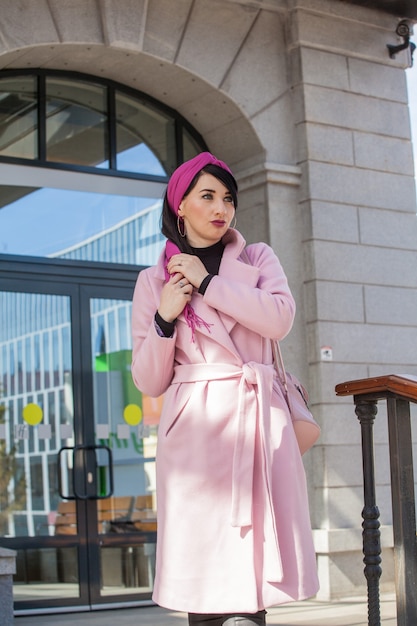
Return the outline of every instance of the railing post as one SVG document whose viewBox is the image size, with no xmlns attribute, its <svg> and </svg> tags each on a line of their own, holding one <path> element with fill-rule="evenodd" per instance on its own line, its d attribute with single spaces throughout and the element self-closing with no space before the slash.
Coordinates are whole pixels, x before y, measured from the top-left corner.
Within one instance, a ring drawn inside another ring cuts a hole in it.
<svg viewBox="0 0 417 626">
<path fill-rule="evenodd" d="M 417 623 L 417 551 L 413 461 L 412 452 L 412 438 L 409 401 L 399 398 L 393 397 L 387 399 L 391 479 L 391 491 L 393 516 L 394 550 L 397 604 L 397 626 L 409 626 Z"/>
<path fill-rule="evenodd" d="M 373 401 L 365 401 L 355 397 L 355 411 L 361 426 L 363 475 L 364 481 L 364 507 L 362 511 L 363 522 L 362 527 L 364 561 L 365 565 L 364 572 L 367 582 L 368 604 L 368 626 L 381 626 L 380 609 L 379 582 L 382 571 L 381 566 L 381 556 L 379 510 L 376 504 L 374 462 L 373 426 L 377 410 L 377 403 Z"/>
<path fill-rule="evenodd" d="M 410 375 L 404 376 L 392 374 L 365 379 L 354 380 L 336 385 L 335 391 L 338 396 L 354 396 L 355 410 L 361 424 L 364 488 L 365 505 L 363 511 L 363 546 L 366 578 L 368 585 L 368 625 L 380 626 L 379 605 L 379 581 L 381 556 L 379 522 L 379 512 L 375 502 L 375 489 L 373 435 L 373 425 L 377 410 L 377 402 L 381 399 L 387 400 L 391 486 L 394 544 L 395 577 L 397 608 L 397 626 L 417 626 L 417 549 L 412 440 L 410 413 L 410 402 L 417 403 L 417 376 Z"/>
</svg>

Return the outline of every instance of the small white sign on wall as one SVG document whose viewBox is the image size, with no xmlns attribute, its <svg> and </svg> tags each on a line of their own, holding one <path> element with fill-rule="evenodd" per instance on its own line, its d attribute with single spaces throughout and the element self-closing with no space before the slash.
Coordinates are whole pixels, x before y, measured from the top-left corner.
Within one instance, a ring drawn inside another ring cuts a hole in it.
<svg viewBox="0 0 417 626">
<path fill-rule="evenodd" d="M 332 361 L 333 359 L 333 351 L 331 346 L 322 346 L 320 351 L 321 355 L 321 360 L 324 361 Z"/>
</svg>

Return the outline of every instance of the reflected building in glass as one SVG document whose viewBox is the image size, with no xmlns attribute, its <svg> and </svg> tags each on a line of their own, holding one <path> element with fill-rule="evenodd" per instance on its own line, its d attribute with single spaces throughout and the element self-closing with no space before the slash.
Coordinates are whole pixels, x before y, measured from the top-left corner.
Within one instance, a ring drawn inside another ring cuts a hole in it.
<svg viewBox="0 0 417 626">
<path fill-rule="evenodd" d="M 0 292 L 1 325 L 0 330 L 1 402 L 0 425 L 0 463 L 6 490 L 1 497 L 0 532 L 3 536 L 25 536 L 48 535 L 57 532 L 55 523 L 60 496 L 73 497 L 71 461 L 68 455 L 60 456 L 61 482 L 57 491 L 57 454 L 62 446 L 72 446 L 74 442 L 72 387 L 73 365 L 71 351 L 71 311 L 68 297 L 51 294 L 6 292 Z M 137 493 L 139 476 L 143 493 L 152 493 L 154 486 L 153 468 L 141 473 L 137 472 L 138 462 L 153 464 L 156 424 L 144 426 L 142 397 L 133 384 L 130 373 L 131 347 L 131 301 L 95 298 L 91 302 L 91 343 L 96 437 L 97 443 L 110 446 L 113 456 L 114 477 L 119 495 Z M 48 256 L 84 261 L 115 262 L 144 266 L 155 264 L 165 240 L 160 232 L 161 201 L 153 201 L 148 207 L 140 209 L 138 213 L 86 240 Z M 98 467 L 98 490 L 105 496 L 109 480 L 105 470 Z M 6 466 L 15 467 L 9 483 L 6 477 Z M 150 422 L 156 421 L 152 415 L 152 401 L 148 399 Z M 131 409 L 126 419 L 122 415 L 128 405 Z M 133 413 L 136 405 L 143 413 Z"/>
</svg>

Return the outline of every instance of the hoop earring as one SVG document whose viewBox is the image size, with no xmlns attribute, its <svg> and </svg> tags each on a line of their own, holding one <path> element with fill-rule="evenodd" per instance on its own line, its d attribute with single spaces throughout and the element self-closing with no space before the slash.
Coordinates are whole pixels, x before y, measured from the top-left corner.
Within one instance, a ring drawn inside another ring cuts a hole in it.
<svg viewBox="0 0 417 626">
<path fill-rule="evenodd" d="M 236 214 L 234 217 L 234 221 L 233 225 L 229 226 L 234 229 L 236 228 L 237 221 Z"/>
<path fill-rule="evenodd" d="M 185 238 L 186 234 L 185 226 L 183 218 L 180 218 L 179 214 L 177 217 L 177 228 L 179 233 L 182 238 Z M 181 223 L 182 221 L 183 228 L 183 232 L 181 232 Z"/>
</svg>

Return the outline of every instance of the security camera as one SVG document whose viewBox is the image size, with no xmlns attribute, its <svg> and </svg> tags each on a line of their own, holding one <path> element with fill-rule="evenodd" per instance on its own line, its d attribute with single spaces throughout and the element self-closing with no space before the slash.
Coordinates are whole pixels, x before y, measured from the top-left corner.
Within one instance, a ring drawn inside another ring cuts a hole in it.
<svg viewBox="0 0 417 626">
<path fill-rule="evenodd" d="M 413 63 L 413 53 L 417 45 L 410 41 L 410 37 L 413 32 L 413 24 L 410 20 L 403 19 L 398 23 L 395 31 L 397 35 L 403 39 L 403 43 L 398 45 L 387 44 L 388 49 L 390 58 L 395 58 L 395 55 L 400 51 L 408 49 L 410 58 L 410 67 Z"/>
<path fill-rule="evenodd" d="M 396 34 L 401 37 L 405 38 L 409 38 L 413 31 L 412 25 L 409 21 L 404 19 L 399 22 L 396 29 Z"/>
</svg>

